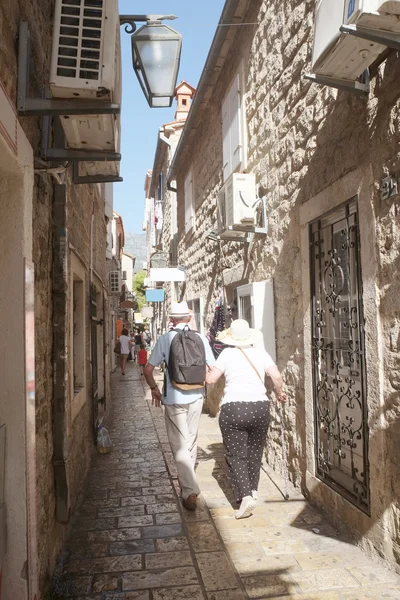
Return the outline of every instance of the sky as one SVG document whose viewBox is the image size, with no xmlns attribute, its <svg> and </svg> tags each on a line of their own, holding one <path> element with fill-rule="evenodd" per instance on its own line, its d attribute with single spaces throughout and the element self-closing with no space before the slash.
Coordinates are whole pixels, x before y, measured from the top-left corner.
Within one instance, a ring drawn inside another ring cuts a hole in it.
<svg viewBox="0 0 400 600">
<path fill-rule="evenodd" d="M 151 109 L 148 105 L 132 67 L 131 52 L 131 38 L 121 26 L 123 95 L 122 102 L 121 151 L 122 155 L 121 172 L 124 182 L 114 184 L 114 208 L 123 218 L 125 231 L 131 233 L 142 233 L 142 226 L 144 215 L 144 183 L 147 170 L 152 169 L 159 127 L 173 120 L 176 103 L 169 109 Z M 119 0 L 119 14 L 173 14 L 179 17 L 174 21 L 164 22 L 183 35 L 181 63 L 177 83 L 186 80 L 191 86 L 196 87 L 206 60 L 224 4 L 226 0 L 203 0 L 199 3 L 188 0 Z"/>
</svg>

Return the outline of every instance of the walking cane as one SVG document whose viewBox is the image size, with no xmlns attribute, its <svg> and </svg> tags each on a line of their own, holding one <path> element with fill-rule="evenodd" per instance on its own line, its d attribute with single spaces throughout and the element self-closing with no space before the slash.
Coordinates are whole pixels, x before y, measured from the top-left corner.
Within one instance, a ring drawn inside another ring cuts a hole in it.
<svg viewBox="0 0 400 600">
<path fill-rule="evenodd" d="M 285 493 L 284 496 L 285 500 L 289 500 L 288 481 L 287 457 L 286 449 L 285 436 L 285 431 L 283 417 L 283 413 L 282 404 L 278 401 L 281 424 L 281 433 L 282 451 L 282 455 L 284 482 L 284 489 Z"/>
</svg>

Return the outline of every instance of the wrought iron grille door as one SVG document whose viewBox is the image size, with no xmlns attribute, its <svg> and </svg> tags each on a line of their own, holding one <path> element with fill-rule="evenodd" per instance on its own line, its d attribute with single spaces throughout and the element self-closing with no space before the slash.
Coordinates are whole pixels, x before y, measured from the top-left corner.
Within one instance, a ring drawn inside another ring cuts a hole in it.
<svg viewBox="0 0 400 600">
<path fill-rule="evenodd" d="M 365 356 L 358 220 L 357 203 L 356 198 L 310 225 L 313 363 L 316 467 L 318 477 L 365 512 L 369 513 L 368 429 L 365 374 Z"/>
</svg>

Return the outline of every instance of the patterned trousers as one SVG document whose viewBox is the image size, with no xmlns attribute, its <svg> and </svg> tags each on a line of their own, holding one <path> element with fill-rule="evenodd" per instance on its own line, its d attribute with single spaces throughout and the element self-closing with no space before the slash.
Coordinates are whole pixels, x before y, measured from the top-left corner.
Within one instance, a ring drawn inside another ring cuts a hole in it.
<svg viewBox="0 0 400 600">
<path fill-rule="evenodd" d="M 236 499 L 239 503 L 243 497 L 252 495 L 252 491 L 257 491 L 259 482 L 261 465 L 270 419 L 270 401 L 260 401 L 258 402 L 234 402 L 224 404 L 221 409 L 219 421 L 226 453 L 226 458 Z"/>
</svg>

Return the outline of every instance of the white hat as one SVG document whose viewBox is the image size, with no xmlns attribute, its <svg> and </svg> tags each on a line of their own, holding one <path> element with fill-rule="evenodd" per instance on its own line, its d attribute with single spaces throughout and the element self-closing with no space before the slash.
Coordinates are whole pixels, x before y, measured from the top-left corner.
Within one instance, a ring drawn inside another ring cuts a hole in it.
<svg viewBox="0 0 400 600">
<path fill-rule="evenodd" d="M 187 303 L 183 301 L 184 302 L 172 302 L 170 314 L 170 317 L 189 317 L 190 315 L 189 309 Z"/>
<path fill-rule="evenodd" d="M 259 333 L 256 329 L 251 329 L 247 321 L 243 319 L 239 319 L 232 321 L 230 328 L 225 330 L 218 334 L 217 339 L 221 342 L 226 345 L 240 347 L 244 347 L 253 345 L 259 343 Z"/>
</svg>

